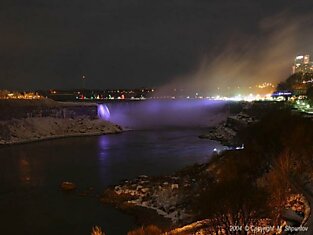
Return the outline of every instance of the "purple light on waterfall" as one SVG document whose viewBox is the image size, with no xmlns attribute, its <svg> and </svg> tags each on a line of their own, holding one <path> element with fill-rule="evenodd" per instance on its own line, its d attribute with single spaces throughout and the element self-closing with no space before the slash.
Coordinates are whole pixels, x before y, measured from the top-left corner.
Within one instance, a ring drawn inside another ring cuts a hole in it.
<svg viewBox="0 0 313 235">
<path fill-rule="evenodd" d="M 115 102 L 110 104 L 110 113 L 111 111 L 110 119 L 113 123 L 117 123 L 125 128 L 134 129 L 164 128 L 165 127 L 202 127 L 213 126 L 226 119 L 225 110 L 226 101 L 215 101 L 203 99 L 195 100 L 183 100 L 177 99 L 175 100 L 149 100 L 134 102 Z"/>
<path fill-rule="evenodd" d="M 97 108 L 97 113 L 99 118 L 103 120 L 109 120 L 110 118 L 110 112 L 108 108 L 105 104 L 99 104 Z"/>
</svg>

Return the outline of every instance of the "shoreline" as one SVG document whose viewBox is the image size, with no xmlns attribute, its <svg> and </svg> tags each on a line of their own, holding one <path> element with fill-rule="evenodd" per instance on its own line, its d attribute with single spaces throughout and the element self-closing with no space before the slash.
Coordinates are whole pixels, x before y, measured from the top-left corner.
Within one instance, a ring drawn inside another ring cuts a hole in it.
<svg viewBox="0 0 313 235">
<path fill-rule="evenodd" d="M 120 206 L 109 204 L 106 205 L 111 206 L 112 206 L 119 211 L 130 216 L 134 219 L 136 226 L 148 226 L 152 224 L 151 220 L 152 222 L 153 220 L 153 225 L 155 225 L 160 228 L 166 230 L 170 229 L 175 228 L 172 223 L 170 219 L 163 216 L 159 214 L 153 209 L 145 207 L 139 206 Z"/>
<path fill-rule="evenodd" d="M 5 147 L 17 145 L 21 145 L 31 143 L 41 142 L 45 141 L 70 138 L 75 138 L 93 136 L 97 136 L 115 134 L 120 134 L 124 132 L 124 129 L 123 131 L 115 132 L 96 132 L 76 134 L 63 135 L 55 136 L 44 137 L 32 139 L 24 140 L 8 143 L 1 143 L 0 141 L 0 148 L 3 147 Z"/>
<path fill-rule="evenodd" d="M 201 164 L 196 164 L 189 166 L 171 174 L 155 177 L 139 176 L 133 179 L 129 179 L 112 186 L 106 188 L 100 198 L 101 203 L 112 205 L 128 214 L 129 207 L 139 207 L 145 209 L 152 210 L 155 215 L 161 216 L 171 221 L 171 225 L 167 227 L 168 229 L 188 225 L 194 222 L 194 216 L 189 203 L 194 200 L 195 194 L 199 193 L 199 188 L 207 187 L 208 183 L 212 180 L 219 162 L 223 160 L 223 155 L 218 154 L 225 151 L 217 151 L 208 162 Z M 209 128 L 208 132 L 197 136 L 203 139 L 214 140 L 229 148 L 228 150 L 233 151 L 244 149 L 244 145 L 241 142 L 238 135 L 241 131 L 260 121 L 262 116 L 254 110 L 261 105 L 257 104 L 252 109 L 249 105 L 241 104 L 244 109 L 229 114 L 226 120 L 213 127 Z M 132 214 L 136 218 L 145 218 L 145 213 L 136 213 L 136 209 Z M 150 220 L 152 224 L 158 225 L 158 221 Z"/>
<path fill-rule="evenodd" d="M 237 134 L 242 130 L 257 122 L 259 120 L 254 119 L 250 116 L 244 112 L 240 112 L 239 114 L 233 115 L 228 116 L 226 121 L 223 122 L 214 127 L 210 128 L 208 132 L 197 136 L 201 139 L 206 139 L 218 141 L 218 142 L 227 147 L 231 147 L 231 148 L 235 146 L 241 145 L 240 141 L 238 138 Z"/>
<path fill-rule="evenodd" d="M 188 202 L 191 201 L 198 187 L 206 185 L 206 182 L 211 180 L 211 174 L 214 169 L 219 158 L 214 155 L 208 163 L 198 164 L 188 166 L 169 175 L 161 176 L 151 176 L 141 175 L 134 179 L 121 181 L 119 184 L 107 187 L 100 197 L 100 201 L 101 203 L 113 206 L 122 211 L 131 214 L 137 221 L 147 220 L 147 214 L 154 214 L 152 218 L 156 218 L 156 221 L 150 220 L 150 225 L 152 223 L 158 226 L 162 225 L 162 222 L 167 221 L 167 229 L 183 225 L 192 222 L 194 215 L 192 214 L 190 206 Z"/>
<path fill-rule="evenodd" d="M 86 117 L 70 118 L 60 119 L 62 118 L 45 117 L 37 118 L 16 119 L 8 121 L 0 121 L 1 130 L 0 135 L 0 147 L 10 146 L 18 144 L 24 144 L 55 139 L 89 136 L 96 136 L 108 134 L 117 134 L 123 131 L 122 127 L 119 126 L 110 122 L 98 119 L 93 119 Z"/>
</svg>

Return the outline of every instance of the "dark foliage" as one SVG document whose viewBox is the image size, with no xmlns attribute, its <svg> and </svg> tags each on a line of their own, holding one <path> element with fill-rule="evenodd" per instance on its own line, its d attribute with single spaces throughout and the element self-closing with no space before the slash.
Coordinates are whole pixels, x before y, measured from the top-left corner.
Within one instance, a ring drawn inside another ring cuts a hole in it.
<svg viewBox="0 0 313 235">
<path fill-rule="evenodd" d="M 311 170 L 312 165 L 313 147 L 312 143 L 313 137 L 313 122 L 309 119 L 304 118 L 300 115 L 293 114 L 288 110 L 276 110 L 265 115 L 261 121 L 246 129 L 240 133 L 240 137 L 245 144 L 245 150 L 237 152 L 229 152 L 224 154 L 219 160 L 215 180 L 202 191 L 195 204 L 195 209 L 198 213 L 199 218 L 212 218 L 212 225 L 216 231 L 222 227 L 229 231 L 229 225 L 239 225 L 243 226 L 247 224 L 252 223 L 265 216 L 273 219 L 273 223 L 280 224 L 280 214 L 284 206 L 285 201 L 292 187 L 296 192 L 300 188 L 295 186 L 295 180 L 299 180 L 299 176 Z"/>
</svg>

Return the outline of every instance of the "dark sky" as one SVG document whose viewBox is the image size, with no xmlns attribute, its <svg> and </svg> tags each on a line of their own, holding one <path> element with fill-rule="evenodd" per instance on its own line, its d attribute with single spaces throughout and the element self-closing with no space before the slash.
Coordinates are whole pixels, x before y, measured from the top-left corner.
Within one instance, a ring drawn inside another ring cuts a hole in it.
<svg viewBox="0 0 313 235">
<path fill-rule="evenodd" d="M 248 35 L 259 35 L 259 23 L 263 19 L 287 10 L 291 15 L 311 14 L 313 7 L 313 0 L 307 0 L 153 0 L 20 0 L 2 0 L 0 4 L 0 88 L 17 89 L 76 88 L 81 86 L 80 77 L 84 74 L 88 77 L 87 87 L 92 88 L 148 87 L 164 85 L 174 77 L 186 74 L 196 68 L 204 54 L 213 55 L 235 34 Z"/>
</svg>

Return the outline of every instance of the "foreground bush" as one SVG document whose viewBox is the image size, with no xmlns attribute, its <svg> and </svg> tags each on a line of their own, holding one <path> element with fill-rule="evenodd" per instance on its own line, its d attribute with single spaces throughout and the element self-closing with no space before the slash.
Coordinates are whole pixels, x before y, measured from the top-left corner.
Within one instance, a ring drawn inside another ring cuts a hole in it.
<svg viewBox="0 0 313 235">
<path fill-rule="evenodd" d="M 162 234 L 162 232 L 157 226 L 153 225 L 150 225 L 146 227 L 142 227 L 129 232 L 128 231 L 128 235 L 158 235 Z"/>
<path fill-rule="evenodd" d="M 105 233 L 101 231 L 103 230 L 99 227 L 97 226 L 93 227 L 92 230 L 91 235 L 105 235 Z"/>
</svg>

